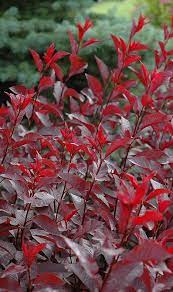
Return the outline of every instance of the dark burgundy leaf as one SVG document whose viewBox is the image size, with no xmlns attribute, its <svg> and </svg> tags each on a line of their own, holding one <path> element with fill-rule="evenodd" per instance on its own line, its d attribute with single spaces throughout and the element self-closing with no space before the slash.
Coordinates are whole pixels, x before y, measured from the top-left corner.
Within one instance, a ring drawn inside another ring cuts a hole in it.
<svg viewBox="0 0 173 292">
<path fill-rule="evenodd" d="M 101 59 L 96 56 L 95 57 L 97 64 L 98 67 L 103 81 L 105 84 L 108 79 L 109 77 L 109 70 L 107 66 Z"/>
<path fill-rule="evenodd" d="M 141 261 L 145 263 L 149 261 L 152 261 L 157 263 L 160 262 L 164 261 L 172 256 L 172 255 L 168 253 L 166 249 L 160 244 L 157 241 L 153 240 L 145 240 L 142 244 L 137 246 L 131 251 L 127 254 L 123 260 L 126 262 L 141 262 Z"/>
<path fill-rule="evenodd" d="M 155 112 L 157 113 L 153 113 L 145 115 L 145 116 L 142 123 L 141 128 L 141 130 L 149 126 L 152 126 L 162 122 L 166 120 L 165 119 L 166 115 L 164 113 L 160 112 Z"/>
<path fill-rule="evenodd" d="M 81 281 L 90 291 L 94 291 L 96 288 L 100 288 L 101 286 L 101 279 L 98 278 L 100 277 L 94 277 L 94 278 L 89 276 L 86 272 L 84 268 L 80 265 L 80 263 L 69 264 L 69 268 Z"/>
<path fill-rule="evenodd" d="M 92 256 L 84 249 L 84 247 L 76 243 L 70 239 L 68 238 L 64 238 L 65 241 L 68 246 L 78 258 L 81 265 L 85 270 L 87 274 L 91 277 L 93 277 L 97 274 L 98 270 L 98 267 L 96 262 Z"/>
<path fill-rule="evenodd" d="M 22 289 L 19 284 L 18 281 L 15 280 L 7 277 L 3 277 L 5 278 L 0 278 L 0 289 L 1 291 L 5 291 L 14 292 L 14 291 L 18 292 L 22 292 Z"/>
<path fill-rule="evenodd" d="M 107 157 L 117 150 L 122 147 L 126 147 L 131 140 L 129 137 L 124 137 L 126 138 L 121 138 L 114 141 L 108 146 L 105 157 Z"/>
<path fill-rule="evenodd" d="M 43 214 L 41 215 L 42 214 L 38 215 L 33 218 L 33 222 L 39 226 L 39 227 L 48 232 L 51 234 L 58 234 L 58 227 L 55 221 L 50 218 L 46 215 Z"/>
<path fill-rule="evenodd" d="M 113 265 L 108 276 L 105 281 L 103 285 L 101 290 L 102 292 L 107 291 L 121 291 L 121 289 L 124 289 L 129 287 L 133 285 L 133 281 L 137 278 L 141 276 L 143 272 L 143 264 L 141 263 L 128 263 L 124 264 L 123 262 L 119 262 L 115 264 L 113 264 Z"/>
<path fill-rule="evenodd" d="M 62 179 L 69 184 L 75 189 L 81 192 L 81 195 L 84 191 L 85 192 L 89 189 L 90 185 L 90 183 L 85 181 L 84 179 L 76 175 L 71 174 L 67 173 L 62 173 L 60 174 L 59 174 Z"/>
</svg>

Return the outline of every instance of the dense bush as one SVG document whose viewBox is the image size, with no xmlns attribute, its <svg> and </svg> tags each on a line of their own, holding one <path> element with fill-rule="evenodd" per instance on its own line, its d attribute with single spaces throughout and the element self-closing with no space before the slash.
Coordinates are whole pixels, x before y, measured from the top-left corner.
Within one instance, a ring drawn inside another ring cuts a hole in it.
<svg viewBox="0 0 173 292">
<path fill-rule="evenodd" d="M 172 114 L 173 104 L 172 94 L 173 74 L 173 50 L 167 50 L 167 44 L 173 36 L 173 28 L 164 27 L 164 39 L 159 44 L 161 48 L 155 51 L 155 68 L 149 71 L 143 62 L 139 53 L 147 49 L 147 45 L 133 39 L 139 33 L 147 22 L 146 17 L 140 16 L 139 20 L 133 23 L 128 40 L 112 35 L 115 53 L 118 57 L 117 62 L 111 70 L 100 58 L 95 57 L 100 77 L 86 74 L 87 63 L 78 53 L 96 43 L 96 39 L 84 39 L 85 34 L 94 25 L 88 18 L 84 25 L 77 23 L 78 39 L 69 31 L 71 48 L 68 52 L 61 50 L 57 51 L 52 43 L 41 58 L 35 50 L 30 50 L 39 74 L 38 86 L 29 89 L 23 86 L 12 86 L 9 93 L 10 103 L 0 108 L 0 157 L 1 161 L 0 172 L 0 291 L 7 291 L 161 291 L 171 291 L 173 287 L 173 247 L 172 243 L 173 227 L 172 203 L 173 199 L 173 177 L 172 173 L 173 159 L 173 118 Z M 68 86 L 70 80 L 75 77 L 86 78 L 87 86 L 80 91 Z M 63 73 L 61 62 L 65 58 L 69 65 Z M 52 104 L 46 97 L 49 90 L 49 96 L 52 88 Z M 141 95 L 133 93 L 139 87 Z"/>
</svg>

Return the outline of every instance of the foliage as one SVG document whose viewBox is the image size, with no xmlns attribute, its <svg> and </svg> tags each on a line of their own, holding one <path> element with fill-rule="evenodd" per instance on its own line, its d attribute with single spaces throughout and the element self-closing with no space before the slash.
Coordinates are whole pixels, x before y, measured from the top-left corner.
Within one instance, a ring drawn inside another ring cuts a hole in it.
<svg viewBox="0 0 173 292">
<path fill-rule="evenodd" d="M 173 28 L 164 27 L 164 40 L 159 43 L 160 49 L 155 50 L 155 67 L 150 71 L 142 61 L 140 52 L 148 49 L 145 43 L 135 40 L 135 36 L 140 32 L 147 23 L 147 19 L 141 15 L 138 21 L 134 21 L 127 41 L 115 35 L 111 36 L 115 53 L 118 57 L 113 69 L 109 68 L 101 59 L 95 56 L 100 78 L 86 73 L 87 61 L 78 54 L 97 43 L 98 39 L 88 38 L 87 33 L 93 26 L 92 20 L 87 19 L 84 24 L 77 23 L 77 37 L 69 30 L 69 38 L 71 47 L 70 51 L 56 50 L 52 43 L 41 57 L 34 49 L 30 50 L 39 75 L 39 83 L 31 89 L 21 85 L 11 87 L 8 94 L 10 99 L 9 105 L 0 107 L 0 185 L 1 189 L 0 206 L 0 271 L 0 291 L 48 291 L 55 289 L 59 291 L 131 291 L 167 291 L 173 288 L 173 250 L 172 241 L 173 227 L 172 212 L 173 190 L 172 170 L 173 144 L 172 136 L 173 132 L 172 114 L 173 50 L 167 50 L 167 44 L 173 36 Z M 74 87 L 69 87 L 69 81 L 80 76 L 86 79 L 87 86 L 79 91 Z M 68 68 L 63 70 L 62 59 L 67 60 Z M 141 95 L 135 95 L 134 89 L 140 87 Z M 52 104 L 46 96 L 52 92 Z"/>
<path fill-rule="evenodd" d="M 40 1 L 34 0 L 27 1 L 13 0 L 12 4 L 8 1 L 4 1 L 0 3 L 1 13 L 3 13 L 14 8 L 15 6 L 19 11 L 20 16 L 21 15 L 22 19 L 30 19 L 33 17 L 38 17 L 46 19 L 49 19 L 49 16 L 59 22 L 65 19 L 69 19 L 69 20 L 73 21 L 77 14 L 78 14 L 79 8 L 82 15 L 85 15 L 85 10 L 93 4 L 93 0 L 88 0 L 87 2 L 84 0 L 72 1 L 74 0 L 49 0 L 51 1 L 46 0 L 42 0 L 42 5 L 40 5 Z"/>
<path fill-rule="evenodd" d="M 142 0 L 142 4 L 144 2 L 147 4 L 146 9 L 146 13 L 151 17 L 152 23 L 158 26 L 166 22 L 169 23 L 170 21 L 170 17 L 172 12 L 172 0 Z"/>
<path fill-rule="evenodd" d="M 74 23 L 67 20 L 60 22 L 60 18 L 56 20 L 52 10 L 48 11 L 51 16 L 49 19 L 45 18 L 42 13 L 38 18 L 36 11 L 32 18 L 27 19 L 27 16 L 20 13 L 20 10 L 13 7 L 3 14 L 0 19 L 0 34 L 1 38 L 0 51 L 1 56 L 0 63 L 1 68 L 3 68 L 0 73 L 0 80 L 2 83 L 6 82 L 14 84 L 21 83 L 31 86 L 38 81 L 39 76 L 35 71 L 33 66 L 29 61 L 28 49 L 32 48 L 43 54 L 45 48 L 54 40 L 57 49 L 69 50 L 67 34 L 68 29 L 75 31 L 75 27 Z M 94 46 L 88 50 L 82 50 L 81 55 L 88 61 L 90 73 L 97 74 L 97 71 L 94 60 L 93 55 L 96 54 L 106 62 L 110 67 L 114 66 L 116 59 L 111 43 L 110 37 L 108 37 L 111 33 L 119 35 L 127 40 L 128 35 L 128 31 L 127 27 L 130 27 L 130 22 L 127 20 L 123 20 L 120 18 L 112 17 L 111 15 L 106 17 L 99 17 L 95 18 L 95 27 L 93 31 L 88 33 L 89 36 L 101 39 L 102 41 L 98 46 Z M 156 41 L 161 38 L 161 30 L 151 26 L 145 29 L 140 35 L 140 39 L 148 44 L 152 50 L 154 48 Z M 152 51 L 148 51 L 144 56 L 146 63 L 152 66 Z M 59 15 L 61 11 L 56 10 L 57 15 Z"/>
<path fill-rule="evenodd" d="M 94 0 L 80 0 L 76 1 L 70 0 L 53 0 L 49 1 L 43 0 L 40 6 L 40 1 L 30 0 L 32 1 L 25 1 L 14 0 L 11 8 L 11 1 L 1 1 L 0 6 L 1 10 L 0 23 L 1 30 L 0 31 L 1 42 L 0 47 L 0 67 L 5 69 L 0 72 L 0 82 L 23 83 L 27 84 L 30 86 L 38 81 L 38 74 L 34 74 L 34 70 L 29 61 L 28 48 L 33 47 L 43 53 L 45 47 L 49 45 L 53 39 L 58 45 L 60 40 L 62 42 L 61 46 L 67 46 L 66 29 L 70 27 L 69 20 L 72 24 L 75 20 L 79 10 L 84 18 L 87 14 L 87 8 L 91 6 Z M 59 41 L 56 40 L 60 33 Z"/>
</svg>

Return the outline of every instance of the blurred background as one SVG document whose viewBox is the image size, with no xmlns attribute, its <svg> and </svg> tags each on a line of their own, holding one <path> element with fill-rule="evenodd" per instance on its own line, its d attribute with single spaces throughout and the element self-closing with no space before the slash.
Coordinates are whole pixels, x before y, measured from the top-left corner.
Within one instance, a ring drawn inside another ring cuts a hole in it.
<svg viewBox="0 0 173 292">
<path fill-rule="evenodd" d="M 82 21 L 88 16 L 94 21 L 94 28 L 90 34 L 91 36 L 103 40 L 100 44 L 84 49 L 82 54 L 89 63 L 89 67 L 93 74 L 96 74 L 96 70 L 95 63 L 93 59 L 94 54 L 101 58 L 111 67 L 116 60 L 115 53 L 111 40 L 108 36 L 112 33 L 120 36 L 126 39 L 130 30 L 132 18 L 137 18 L 140 12 L 149 17 L 151 22 L 138 37 L 139 37 L 142 43 L 148 44 L 151 50 L 144 55 L 144 62 L 151 67 L 153 62 L 152 51 L 157 41 L 162 39 L 162 33 L 161 26 L 165 23 L 169 23 L 171 12 L 173 15 L 173 0 L 102 0 L 98 1 L 90 0 L 11 0 L 0 1 L 0 79 L 1 91 L 5 90 L 10 86 L 14 84 L 24 84 L 28 86 L 34 85 L 38 81 L 38 76 L 32 60 L 28 50 L 30 48 L 37 50 L 39 53 L 43 53 L 50 43 L 54 42 L 57 49 L 68 50 L 69 46 L 68 38 L 66 33 L 69 29 L 75 32 L 75 23 Z"/>
</svg>

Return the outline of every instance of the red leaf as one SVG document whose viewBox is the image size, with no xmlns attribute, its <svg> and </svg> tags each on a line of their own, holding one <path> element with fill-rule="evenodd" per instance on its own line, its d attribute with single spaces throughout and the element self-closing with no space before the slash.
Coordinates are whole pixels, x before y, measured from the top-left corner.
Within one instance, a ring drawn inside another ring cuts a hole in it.
<svg viewBox="0 0 173 292">
<path fill-rule="evenodd" d="M 90 185 L 90 183 L 85 181 L 84 179 L 76 175 L 67 173 L 63 173 L 59 174 L 60 177 L 74 188 L 74 189 L 78 190 L 82 194 L 88 190 Z"/>
<path fill-rule="evenodd" d="M 134 200 L 133 201 L 133 205 L 135 206 L 139 204 L 140 204 L 144 197 L 147 191 L 148 187 L 148 185 L 145 185 L 141 184 L 143 185 L 138 185 L 138 187 L 136 191 Z"/>
<path fill-rule="evenodd" d="M 90 46 L 93 44 L 100 42 L 99 40 L 95 38 L 92 38 L 86 41 L 82 44 L 82 48 Z"/>
<path fill-rule="evenodd" d="M 25 244 L 23 241 L 22 246 L 22 250 L 25 257 L 26 263 L 29 268 L 35 260 L 38 253 L 44 249 L 46 245 L 46 243 L 41 243 L 37 245 Z"/>
<path fill-rule="evenodd" d="M 38 53 L 35 51 L 31 49 L 30 48 L 30 53 L 31 53 L 34 60 L 36 66 L 39 72 L 42 72 L 43 68 L 43 63 Z"/>
<path fill-rule="evenodd" d="M 111 35 L 112 39 L 113 40 L 116 51 L 118 52 L 118 50 L 121 46 L 121 43 L 119 39 L 116 35 Z"/>
<path fill-rule="evenodd" d="M 124 173 L 124 177 L 125 177 L 130 180 L 130 181 L 135 189 L 136 188 L 138 187 L 138 183 L 135 177 L 132 175 L 128 173 Z"/>
<path fill-rule="evenodd" d="M 39 84 L 38 88 L 39 86 L 39 93 L 44 90 L 50 87 L 54 84 L 54 82 L 51 78 L 47 76 L 43 76 L 40 81 Z"/>
<path fill-rule="evenodd" d="M 149 262 L 147 261 L 161 262 L 171 257 L 172 255 L 168 253 L 166 249 L 160 244 L 154 240 L 145 240 L 142 244 L 138 245 L 124 257 L 123 261 L 126 262 Z"/>
<path fill-rule="evenodd" d="M 10 230 L 14 230 L 18 228 L 17 226 L 12 225 L 8 222 L 4 222 L 0 224 L 0 236 L 7 236 L 8 235 Z"/>
<path fill-rule="evenodd" d="M 13 292 L 22 292 L 23 290 L 19 285 L 18 281 L 15 280 L 7 277 L 3 278 L 0 278 L 0 290 L 6 292 L 4 291 Z"/>
<path fill-rule="evenodd" d="M 24 110 L 25 110 L 27 106 L 31 103 L 31 97 L 30 96 L 28 97 L 26 96 L 21 105 L 21 109 Z"/>
<path fill-rule="evenodd" d="M 44 272 L 46 273 L 43 273 L 37 276 L 34 281 L 34 285 L 45 286 L 43 287 L 47 286 L 56 287 L 64 285 L 64 282 L 54 273 Z"/>
<path fill-rule="evenodd" d="M 142 275 L 143 271 L 143 267 L 142 263 L 127 263 L 125 264 L 121 262 L 118 262 L 112 266 L 111 270 L 102 287 L 101 292 L 108 291 L 116 291 L 127 290 L 124 288 L 127 288 L 133 285 L 134 280 Z"/>
<path fill-rule="evenodd" d="M 140 185 L 139 184 L 136 190 L 135 197 L 133 201 L 133 204 L 134 206 L 141 203 L 143 200 L 147 192 L 149 187 L 149 183 L 151 179 L 154 175 L 156 173 L 152 172 L 147 176 L 145 177 Z"/>
<path fill-rule="evenodd" d="M 158 284 L 158 289 L 160 289 L 159 287 L 161 287 L 162 291 L 171 291 L 173 287 L 173 274 L 169 272 L 165 272 L 167 273 L 162 274 L 159 278 L 156 285 L 156 288 L 157 290 L 157 286 Z M 169 264 L 168 267 L 169 269 Z"/>
<path fill-rule="evenodd" d="M 9 115 L 9 109 L 4 107 L 5 108 L 1 107 L 0 108 L 0 114 L 1 118 L 3 115 L 5 117 Z"/>
<path fill-rule="evenodd" d="M 130 53 L 132 51 L 147 50 L 148 48 L 148 46 L 139 42 L 140 41 L 132 41 L 130 44 L 129 49 Z"/>
<path fill-rule="evenodd" d="M 64 217 L 64 221 L 69 222 L 67 221 L 71 221 L 69 220 L 79 211 L 75 209 L 76 210 L 73 210 L 68 214 Z"/>
<path fill-rule="evenodd" d="M 133 36 L 140 31 L 141 31 L 145 24 L 146 25 L 148 23 L 148 19 L 142 15 L 140 15 L 140 16 L 137 23 L 136 24 L 134 20 L 131 33 L 132 37 Z"/>
<path fill-rule="evenodd" d="M 71 53 L 76 55 L 78 51 L 78 45 L 76 41 L 72 32 L 70 31 L 68 31 L 69 38 L 71 46 L 72 51 L 73 52 Z"/>
<path fill-rule="evenodd" d="M 44 59 L 46 63 L 48 63 L 52 57 L 55 51 L 55 45 L 53 42 L 47 49 L 44 55 Z"/>
<path fill-rule="evenodd" d="M 140 60 L 142 58 L 140 56 L 136 55 L 132 55 L 130 56 L 129 56 L 126 58 L 123 66 L 126 67 L 127 67 L 131 64 Z"/>
<path fill-rule="evenodd" d="M 118 86 L 117 87 L 117 93 L 120 92 L 118 93 L 122 93 L 125 98 L 129 101 L 130 105 L 134 106 L 133 105 L 136 101 L 136 96 L 130 92 L 130 91 L 125 88 L 123 87 L 125 86 L 120 85 Z"/>
<path fill-rule="evenodd" d="M 164 194 L 168 194 L 172 192 L 171 191 L 166 189 L 157 189 L 153 191 L 149 193 L 149 194 L 146 199 L 146 201 L 148 201 L 156 197 Z"/>
<path fill-rule="evenodd" d="M 61 81 L 63 81 L 63 77 L 64 77 L 63 73 L 59 65 L 58 65 L 54 63 L 50 65 L 52 66 L 51 67 L 55 72 L 56 77 Z"/>
<path fill-rule="evenodd" d="M 165 118 L 167 118 L 165 114 L 161 112 L 157 112 L 149 114 L 148 114 L 144 116 L 143 121 L 141 125 L 141 130 L 149 126 L 155 125 L 159 123 L 163 123 L 164 120 L 165 122 Z"/>
<path fill-rule="evenodd" d="M 111 154 L 117 150 L 122 147 L 126 147 L 131 140 L 129 137 L 127 137 L 118 139 L 117 140 L 112 142 L 111 145 L 108 146 L 106 153 L 105 158 L 109 156 Z"/>
<path fill-rule="evenodd" d="M 162 221 L 163 217 L 163 216 L 160 212 L 151 210 L 147 210 L 144 215 L 139 216 L 134 218 L 132 221 L 132 225 L 144 225 L 149 222 L 155 222 Z"/>
<path fill-rule="evenodd" d="M 147 159 L 154 160 L 154 161 L 158 159 L 161 159 L 165 155 L 163 151 L 158 149 L 148 149 L 147 151 L 147 149 L 143 151 L 136 154 L 136 157 L 145 157 Z"/>
<path fill-rule="evenodd" d="M 168 239 L 169 242 L 169 238 L 170 240 L 173 236 L 173 228 L 171 228 L 166 230 L 165 230 L 159 235 L 158 240 L 161 241 L 163 242 L 161 243 L 166 243 Z"/>
<path fill-rule="evenodd" d="M 47 70 L 50 65 L 51 67 L 51 63 L 52 64 L 63 58 L 68 55 L 69 55 L 69 53 L 65 51 L 60 51 L 56 52 L 46 65 L 46 68 Z"/>
<path fill-rule="evenodd" d="M 127 48 L 127 46 L 125 42 L 124 39 L 120 38 L 116 37 L 118 36 L 112 35 L 111 36 L 114 43 L 114 45 L 116 49 L 118 55 L 118 59 L 121 59 L 122 58 L 123 60 L 126 54 Z M 121 55 L 120 53 L 121 51 Z"/>
<path fill-rule="evenodd" d="M 171 204 L 172 204 L 170 200 L 166 199 L 168 200 L 162 200 L 164 201 L 160 200 L 159 199 L 158 206 L 159 212 L 163 213 L 168 209 Z"/>
<path fill-rule="evenodd" d="M 117 115 L 121 115 L 122 113 L 121 109 L 115 104 L 111 103 L 109 104 L 103 109 L 102 113 L 103 117 L 105 117 L 109 115 L 112 116 Z"/>
<path fill-rule="evenodd" d="M 40 177 L 53 177 L 55 174 L 55 170 L 51 169 L 44 169 L 40 171 L 39 174 Z"/>
<path fill-rule="evenodd" d="M 106 64 L 100 59 L 96 56 L 95 57 L 97 64 L 98 67 L 103 81 L 104 83 L 105 84 L 109 77 L 109 70 Z"/>
<path fill-rule="evenodd" d="M 152 79 L 151 84 L 149 91 L 150 95 L 152 95 L 164 82 L 166 77 L 165 72 L 158 72 L 154 74 L 154 78 Z"/>
<path fill-rule="evenodd" d="M 99 104 L 102 104 L 103 93 L 103 89 L 101 84 L 99 80 L 95 77 L 91 75 L 86 74 L 86 76 L 88 83 L 89 87 L 92 91 L 94 95 L 98 98 Z"/>
<path fill-rule="evenodd" d="M 82 73 L 87 66 L 87 63 L 80 57 L 74 54 L 71 54 L 70 57 L 71 66 L 70 67 L 69 77 L 73 77 L 71 76 Z"/>
<path fill-rule="evenodd" d="M 146 88 L 149 84 L 150 80 L 150 76 L 149 71 L 148 71 L 146 66 L 142 63 L 140 69 L 140 71 L 139 72 L 135 71 L 135 72 L 139 79 Z"/>
<path fill-rule="evenodd" d="M 141 102 L 144 107 L 149 105 L 153 104 L 153 101 L 150 95 L 148 95 L 144 94 L 141 99 Z"/>
<path fill-rule="evenodd" d="M 164 62 L 165 61 L 167 57 L 167 52 L 165 48 L 165 44 L 163 42 L 159 41 L 159 44 L 161 51 Z"/>
<path fill-rule="evenodd" d="M 103 126 L 100 126 L 97 133 L 97 138 L 100 145 L 102 146 L 106 144 L 107 140 L 106 136 L 102 127 Z"/>
<path fill-rule="evenodd" d="M 71 88 L 67 88 L 65 92 L 64 93 L 64 97 L 69 97 L 70 96 L 75 97 L 79 100 L 80 99 L 80 95 L 79 94 L 75 89 Z"/>
<path fill-rule="evenodd" d="M 80 23 L 77 24 L 78 32 L 78 36 L 79 42 L 81 42 L 83 38 L 85 33 L 91 28 L 93 27 L 93 23 L 88 17 L 85 21 L 85 24 L 83 25 Z"/>
</svg>

